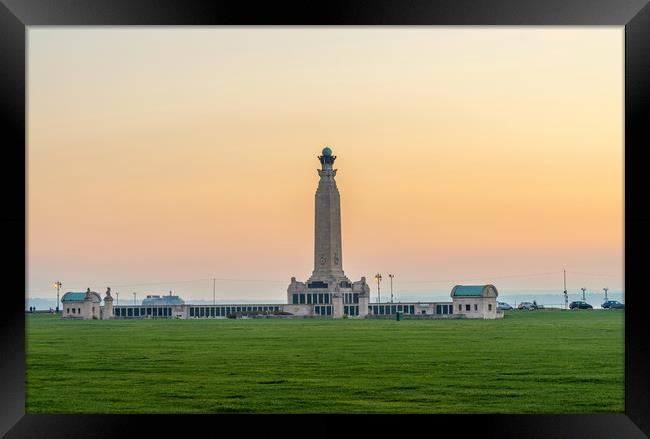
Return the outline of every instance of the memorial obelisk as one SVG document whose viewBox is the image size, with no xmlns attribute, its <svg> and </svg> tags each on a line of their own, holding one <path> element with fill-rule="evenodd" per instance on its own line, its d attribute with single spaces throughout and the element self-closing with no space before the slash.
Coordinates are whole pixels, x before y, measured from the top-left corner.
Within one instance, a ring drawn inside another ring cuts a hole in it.
<svg viewBox="0 0 650 439">
<path fill-rule="evenodd" d="M 293 276 L 287 290 L 288 305 L 284 309 L 295 315 L 323 315 L 338 318 L 346 316 L 365 317 L 368 313 L 370 290 L 365 278 L 352 283 L 345 275 L 342 266 L 342 248 L 340 196 L 335 179 L 337 170 L 332 167 L 336 159 L 330 147 L 325 147 L 318 158 L 321 164 L 318 174 L 320 178 L 315 196 L 315 207 L 314 268 L 311 276 L 307 282 L 300 282 Z"/>
<path fill-rule="evenodd" d="M 315 233 L 314 256 L 314 270 L 308 282 L 322 281 L 331 284 L 339 284 L 343 281 L 349 283 L 349 279 L 345 276 L 342 266 L 341 220 L 340 197 L 335 178 L 337 170 L 332 168 L 337 156 L 332 156 L 332 150 L 326 146 L 319 157 L 321 168 L 317 171 L 320 178 L 315 197 Z"/>
</svg>

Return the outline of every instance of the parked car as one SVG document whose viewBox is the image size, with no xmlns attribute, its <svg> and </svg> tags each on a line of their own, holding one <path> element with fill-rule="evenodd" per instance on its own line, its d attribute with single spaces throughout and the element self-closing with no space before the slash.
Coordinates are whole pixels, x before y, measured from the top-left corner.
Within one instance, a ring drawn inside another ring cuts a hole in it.
<svg viewBox="0 0 650 439">
<path fill-rule="evenodd" d="M 518 309 L 523 310 L 533 310 L 537 309 L 537 305 L 533 303 L 529 302 L 521 302 L 517 307 Z"/>
<path fill-rule="evenodd" d="M 570 303 L 569 308 L 570 309 L 593 309 L 593 306 L 584 301 L 579 300 L 581 301 L 574 301 Z"/>
<path fill-rule="evenodd" d="M 512 306 L 507 303 L 503 302 L 497 302 L 497 309 L 500 310 L 512 310 L 513 308 Z"/>
<path fill-rule="evenodd" d="M 608 300 L 601 305 L 601 308 L 606 309 L 623 309 L 625 308 L 624 304 L 621 303 L 615 300 Z"/>
</svg>

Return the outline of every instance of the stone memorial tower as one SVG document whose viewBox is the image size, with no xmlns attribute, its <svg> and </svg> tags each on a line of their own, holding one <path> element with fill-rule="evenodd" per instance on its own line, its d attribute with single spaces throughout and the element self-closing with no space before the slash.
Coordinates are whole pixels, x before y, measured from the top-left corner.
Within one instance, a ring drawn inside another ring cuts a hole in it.
<svg viewBox="0 0 650 439">
<path fill-rule="evenodd" d="M 364 278 L 359 281 L 351 283 L 344 273 L 342 266 L 341 212 L 340 205 L 340 197 L 335 178 L 337 170 L 332 167 L 336 159 L 330 147 L 325 147 L 318 158 L 321 164 L 318 174 L 320 178 L 315 196 L 314 263 L 314 268 L 311 276 L 306 283 L 297 281 L 293 277 L 287 291 L 289 304 L 300 305 L 318 304 L 320 308 L 332 307 L 329 311 L 333 317 L 341 317 L 345 314 L 352 316 L 364 316 L 368 314 L 369 288 Z M 321 302 L 323 295 L 328 296 Z"/>
<path fill-rule="evenodd" d="M 340 197 L 335 178 L 337 170 L 332 168 L 337 156 L 332 156 L 332 150 L 326 146 L 319 157 L 321 168 L 317 171 L 320 178 L 315 197 L 315 235 L 314 258 L 314 270 L 308 282 L 320 281 L 337 284 L 343 281 L 350 283 L 349 279 L 345 276 L 342 265 L 341 221 L 340 204 Z"/>
</svg>

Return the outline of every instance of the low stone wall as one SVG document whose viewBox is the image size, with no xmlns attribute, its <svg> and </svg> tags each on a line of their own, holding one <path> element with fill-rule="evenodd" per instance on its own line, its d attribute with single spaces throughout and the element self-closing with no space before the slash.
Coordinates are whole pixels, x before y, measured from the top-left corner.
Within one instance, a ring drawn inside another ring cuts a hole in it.
<svg viewBox="0 0 650 439">
<path fill-rule="evenodd" d="M 463 319 L 467 318 L 464 315 L 448 314 L 403 314 L 401 318 L 404 320 L 418 320 L 441 319 Z M 364 318 L 369 319 L 377 319 L 392 320 L 396 320 L 396 315 L 368 315 Z"/>
</svg>

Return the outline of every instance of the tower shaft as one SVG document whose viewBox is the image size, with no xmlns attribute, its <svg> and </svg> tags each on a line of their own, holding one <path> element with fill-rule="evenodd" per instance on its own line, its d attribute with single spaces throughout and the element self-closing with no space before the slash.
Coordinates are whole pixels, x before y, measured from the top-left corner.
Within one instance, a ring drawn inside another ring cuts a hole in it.
<svg viewBox="0 0 650 439">
<path fill-rule="evenodd" d="M 315 196 L 315 233 L 314 256 L 314 269 L 310 281 L 334 282 L 349 281 L 345 275 L 342 266 L 341 222 L 340 201 L 340 195 L 335 181 L 336 171 L 332 166 L 336 157 L 329 155 L 324 155 L 319 157 L 322 167 L 318 172 L 320 177 Z"/>
</svg>

